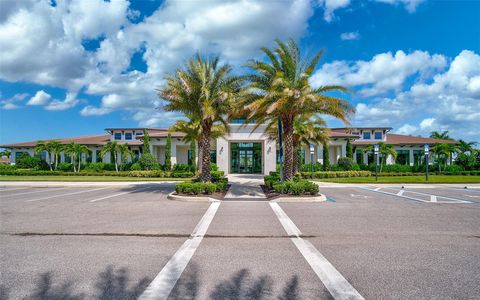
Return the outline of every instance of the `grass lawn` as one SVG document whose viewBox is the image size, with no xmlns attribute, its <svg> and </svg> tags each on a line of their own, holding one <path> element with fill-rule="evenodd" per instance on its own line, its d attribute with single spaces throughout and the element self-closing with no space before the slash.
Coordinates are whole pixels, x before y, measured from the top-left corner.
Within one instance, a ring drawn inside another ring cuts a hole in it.
<svg viewBox="0 0 480 300">
<path fill-rule="evenodd" d="M 379 176 L 377 182 L 374 177 L 363 177 L 341 178 L 313 179 L 316 181 L 327 182 L 346 183 L 480 183 L 480 176 L 470 176 L 452 175 L 448 176 L 440 175 L 431 175 L 428 182 L 425 180 L 425 176 L 407 176 L 389 177 L 387 176 L 383 177 Z"/>
<path fill-rule="evenodd" d="M 58 181 L 81 182 L 119 182 L 126 181 L 124 182 L 133 181 L 182 181 L 189 180 L 189 178 L 147 178 L 135 177 L 113 176 L 10 176 L 0 176 L 0 181 Z"/>
</svg>

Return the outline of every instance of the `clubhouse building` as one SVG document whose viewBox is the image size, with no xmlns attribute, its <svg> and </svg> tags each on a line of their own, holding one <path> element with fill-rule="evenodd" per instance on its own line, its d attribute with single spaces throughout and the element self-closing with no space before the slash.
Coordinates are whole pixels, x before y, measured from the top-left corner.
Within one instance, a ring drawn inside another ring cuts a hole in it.
<svg viewBox="0 0 480 300">
<path fill-rule="evenodd" d="M 278 151 L 276 141 L 272 140 L 264 133 L 266 127 L 262 125 L 255 129 L 253 124 L 242 124 L 232 123 L 230 134 L 212 141 L 210 151 L 212 162 L 216 163 L 220 169 L 226 173 L 249 173 L 266 174 L 275 170 L 278 156 Z M 353 147 L 353 159 L 358 163 L 369 164 L 374 162 L 374 153 L 366 153 L 362 150 L 367 146 L 381 142 L 393 145 L 398 154 L 396 161 L 391 157 L 387 157 L 387 164 L 395 163 L 409 165 L 421 164 L 423 157 L 425 144 L 432 146 L 439 143 L 456 143 L 454 141 L 395 134 L 389 133 L 392 128 L 388 127 L 355 127 L 351 128 L 331 128 L 328 146 L 330 163 L 335 164 L 339 158 L 346 156 L 346 150 L 347 140 L 350 139 Z M 105 144 L 110 141 L 116 141 L 128 145 L 137 158 L 143 154 L 143 128 L 106 128 L 106 133 L 97 135 L 57 139 L 54 139 L 64 144 L 72 142 L 85 145 L 91 149 L 91 153 L 82 155 L 82 162 L 100 162 L 111 163 L 111 157 L 108 153 L 102 158 L 99 154 Z M 171 158 L 172 164 L 190 164 L 194 158 L 191 156 L 190 145 L 182 140 L 184 134 L 180 132 L 170 132 L 166 129 L 154 128 L 145 128 L 150 138 L 150 152 L 156 157 L 160 164 L 164 164 L 166 142 L 169 132 L 172 137 Z M 34 154 L 34 147 L 39 143 L 37 141 L 0 145 L 1 148 L 5 148 L 11 151 L 10 163 L 14 164 L 16 159 L 25 152 L 31 155 L 39 155 L 46 160 L 50 160 L 46 153 Z M 323 163 L 323 145 L 314 145 L 313 161 Z M 313 159 L 308 145 L 302 145 L 302 158 L 305 163 L 310 163 Z M 70 158 L 66 154 L 61 153 L 60 162 L 69 162 Z"/>
</svg>

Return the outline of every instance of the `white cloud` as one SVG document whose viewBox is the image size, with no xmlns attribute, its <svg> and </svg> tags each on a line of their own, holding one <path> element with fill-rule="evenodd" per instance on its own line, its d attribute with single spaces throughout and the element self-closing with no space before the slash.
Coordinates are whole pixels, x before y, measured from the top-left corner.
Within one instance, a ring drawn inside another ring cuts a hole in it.
<svg viewBox="0 0 480 300">
<path fill-rule="evenodd" d="M 42 90 L 39 90 L 27 103 L 27 105 L 45 105 L 50 101 L 51 97 L 51 95 Z"/>
<path fill-rule="evenodd" d="M 393 98 L 370 99 L 370 101 L 357 104 L 357 114 L 353 121 L 358 125 L 386 125 L 398 128 L 397 132 L 427 135 L 432 131 L 442 130 L 448 130 L 452 137 L 470 140 L 476 140 L 480 138 L 478 128 L 480 124 L 480 94 L 476 86 L 480 71 L 480 55 L 468 50 L 464 50 L 455 57 L 449 64 L 446 70 L 437 74 L 424 77 L 419 76 L 414 83 L 395 93 Z"/>
<path fill-rule="evenodd" d="M 357 32 L 346 32 L 341 34 L 340 37 L 343 40 L 358 40 L 360 37 L 360 35 L 357 30 Z"/>
<path fill-rule="evenodd" d="M 412 135 L 417 131 L 417 127 L 414 126 L 409 124 L 406 124 L 402 126 L 395 131 L 396 133 L 408 135 Z"/>
<path fill-rule="evenodd" d="M 100 107 L 100 108 L 89 105 L 88 105 L 81 110 L 80 113 L 82 116 L 101 116 L 109 113 L 113 110 L 106 108 Z"/>
<path fill-rule="evenodd" d="M 400 50 L 393 54 L 389 52 L 375 55 L 370 61 L 358 61 L 354 62 L 340 61 L 335 61 L 331 63 L 325 64 L 312 76 L 312 84 L 316 86 L 335 84 L 345 85 L 351 87 L 361 86 L 360 94 L 364 96 L 371 96 L 383 94 L 390 91 L 401 91 L 407 78 L 414 75 L 419 74 L 422 76 L 426 76 L 445 67 L 447 61 L 444 56 L 435 54 L 431 55 L 427 52 L 417 50 L 409 54 Z"/>
<path fill-rule="evenodd" d="M 55 99 L 45 106 L 45 109 L 51 111 L 61 111 L 69 109 L 73 107 L 78 104 L 79 100 L 76 98 L 77 94 L 72 92 L 68 92 L 64 100 L 61 100 Z"/>
<path fill-rule="evenodd" d="M 2 109 L 6 110 L 10 110 L 17 109 L 21 107 L 21 106 L 17 104 L 22 101 L 27 97 L 30 95 L 27 93 L 18 93 L 13 96 L 13 97 L 6 99 L 1 99 L 1 92 L 0 94 L 0 104 Z"/>
<path fill-rule="evenodd" d="M 425 2 L 425 0 L 376 0 L 374 1 L 385 3 L 394 5 L 403 4 L 406 10 L 411 13 L 415 12 L 418 6 L 419 5 L 423 2 Z"/>
<path fill-rule="evenodd" d="M 350 0 L 319 0 L 320 4 L 324 7 L 324 17 L 325 21 L 330 22 L 333 20 L 334 16 L 334 11 L 338 9 L 346 7 L 350 4 Z"/>
</svg>

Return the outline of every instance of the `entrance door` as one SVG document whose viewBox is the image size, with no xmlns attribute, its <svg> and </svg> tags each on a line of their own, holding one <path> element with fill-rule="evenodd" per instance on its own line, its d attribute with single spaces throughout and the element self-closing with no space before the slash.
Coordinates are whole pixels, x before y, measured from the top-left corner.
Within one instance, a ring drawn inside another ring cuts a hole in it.
<svg viewBox="0 0 480 300">
<path fill-rule="evenodd" d="M 230 165 L 231 173 L 262 173 L 262 147 L 261 143 L 230 143 L 231 155 L 231 161 Z"/>
</svg>

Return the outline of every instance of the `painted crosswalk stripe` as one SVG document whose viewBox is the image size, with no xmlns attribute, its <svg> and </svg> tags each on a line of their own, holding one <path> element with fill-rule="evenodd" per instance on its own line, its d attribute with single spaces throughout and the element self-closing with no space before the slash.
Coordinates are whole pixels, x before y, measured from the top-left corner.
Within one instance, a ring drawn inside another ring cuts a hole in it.
<svg viewBox="0 0 480 300">
<path fill-rule="evenodd" d="M 35 199 L 27 200 L 25 201 L 28 202 L 34 202 L 39 201 L 46 200 L 54 198 L 58 198 L 58 197 L 74 195 L 84 193 L 92 192 L 107 189 L 111 187 L 103 187 L 101 188 L 93 189 L 89 190 L 85 190 L 69 193 L 64 194 L 56 195 L 45 197 Z"/>
<path fill-rule="evenodd" d="M 288 216 L 276 202 L 270 202 L 271 207 L 277 217 L 294 244 L 301 253 L 313 270 L 328 290 L 334 299 L 365 299 L 359 293 L 336 269 L 310 242 L 301 238 L 301 232 Z"/>
<path fill-rule="evenodd" d="M 153 188 L 152 186 L 148 186 L 150 187 L 141 188 L 136 190 L 124 192 L 116 194 L 105 196 L 103 197 L 90 200 L 89 202 L 96 202 L 107 199 L 124 195 L 136 192 L 138 192 Z"/>
<path fill-rule="evenodd" d="M 189 239 L 181 246 L 142 294 L 138 300 L 167 299 L 171 292 L 202 240 L 219 207 L 221 202 L 218 201 L 212 202 L 204 215 L 195 228 Z"/>
</svg>

